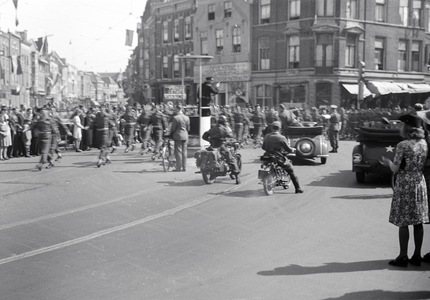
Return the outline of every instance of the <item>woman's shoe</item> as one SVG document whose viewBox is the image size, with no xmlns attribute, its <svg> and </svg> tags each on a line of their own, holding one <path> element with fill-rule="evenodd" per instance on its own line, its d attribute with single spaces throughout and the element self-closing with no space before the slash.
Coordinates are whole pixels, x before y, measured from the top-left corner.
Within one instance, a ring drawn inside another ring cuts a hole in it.
<svg viewBox="0 0 430 300">
<path fill-rule="evenodd" d="M 103 160 L 101 159 L 99 159 L 97 163 L 97 167 L 100 168 L 101 164 L 102 166 Z"/>
<path fill-rule="evenodd" d="M 422 258 L 419 256 L 414 256 L 416 255 L 412 256 L 409 260 L 409 263 L 416 266 L 421 266 L 421 264 Z"/>
<path fill-rule="evenodd" d="M 46 168 L 47 169 L 51 169 L 49 168 L 54 167 L 54 164 L 50 162 Z"/>
<path fill-rule="evenodd" d="M 40 172 L 42 169 L 43 165 L 44 164 L 40 163 L 36 165 L 36 167 Z"/>
<path fill-rule="evenodd" d="M 409 261 L 407 256 L 402 256 L 404 257 L 394 259 L 389 262 L 389 265 L 406 268 L 408 265 L 408 261 Z"/>
</svg>

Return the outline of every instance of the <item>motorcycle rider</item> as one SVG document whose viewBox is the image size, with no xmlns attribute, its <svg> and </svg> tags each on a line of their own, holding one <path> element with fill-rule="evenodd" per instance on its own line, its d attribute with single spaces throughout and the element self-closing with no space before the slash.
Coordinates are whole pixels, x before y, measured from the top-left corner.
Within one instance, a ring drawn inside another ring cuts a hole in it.
<svg viewBox="0 0 430 300">
<path fill-rule="evenodd" d="M 224 156 L 229 165 L 231 169 L 231 174 L 235 176 L 236 184 L 240 184 L 240 180 L 239 175 L 240 170 L 238 168 L 236 160 L 233 156 L 229 149 L 224 145 L 226 138 L 233 138 L 233 133 L 230 127 L 227 126 L 227 119 L 225 115 L 220 115 L 218 119 L 217 124 L 203 134 L 202 139 L 210 142 L 210 148 L 219 148 L 220 153 Z"/>
<path fill-rule="evenodd" d="M 264 155 L 268 155 L 273 154 L 277 156 L 282 156 L 286 162 L 278 161 L 278 162 L 288 174 L 289 174 L 295 188 L 295 193 L 303 193 L 304 191 L 300 186 L 298 179 L 294 172 L 292 164 L 288 158 L 281 152 L 286 151 L 291 154 L 292 152 L 296 151 L 288 145 L 287 140 L 280 132 L 282 125 L 280 121 L 276 121 L 272 123 L 272 130 L 274 131 L 266 135 L 263 142 L 262 149 L 266 151 Z"/>
</svg>

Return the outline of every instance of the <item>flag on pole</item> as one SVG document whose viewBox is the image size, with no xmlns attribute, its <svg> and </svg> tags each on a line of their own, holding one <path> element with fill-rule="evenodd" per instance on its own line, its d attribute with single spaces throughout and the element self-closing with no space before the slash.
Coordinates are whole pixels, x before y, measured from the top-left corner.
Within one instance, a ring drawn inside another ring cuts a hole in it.
<svg viewBox="0 0 430 300">
<path fill-rule="evenodd" d="M 131 48 L 133 41 L 133 35 L 134 31 L 132 30 L 130 30 L 126 29 L 126 39 L 125 44 L 126 46 L 130 46 Z"/>
<path fill-rule="evenodd" d="M 19 24 L 17 13 L 18 1 L 19 0 L 13 0 L 14 5 L 16 10 L 15 23 L 17 27 Z"/>
</svg>

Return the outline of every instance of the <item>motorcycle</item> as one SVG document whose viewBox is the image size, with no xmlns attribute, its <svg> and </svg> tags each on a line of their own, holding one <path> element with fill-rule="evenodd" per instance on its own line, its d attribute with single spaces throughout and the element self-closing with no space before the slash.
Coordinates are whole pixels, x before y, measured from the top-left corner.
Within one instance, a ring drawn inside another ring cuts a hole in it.
<svg viewBox="0 0 430 300">
<path fill-rule="evenodd" d="M 220 152 L 218 148 L 209 147 L 204 150 L 197 151 L 194 155 L 196 159 L 196 166 L 200 169 L 203 179 L 206 184 L 213 184 L 217 176 L 225 176 L 229 175 L 231 179 L 236 180 L 237 183 L 240 183 L 238 178 L 236 177 L 236 173 L 232 171 L 229 163 L 226 159 Z M 242 164 L 241 154 L 237 152 L 241 145 L 237 142 L 228 142 L 224 144 L 232 154 L 233 158 L 235 158 L 237 163 L 238 169 L 237 175 L 241 172 Z"/>
<path fill-rule="evenodd" d="M 287 158 L 279 154 L 272 154 L 268 155 L 264 155 L 260 157 L 261 163 L 261 169 L 258 173 L 258 179 L 262 179 L 263 188 L 266 195 L 270 195 L 273 194 L 276 186 L 281 186 L 285 189 L 288 189 L 291 181 L 290 175 L 286 172 L 280 164 L 280 161 L 284 163 Z"/>
</svg>

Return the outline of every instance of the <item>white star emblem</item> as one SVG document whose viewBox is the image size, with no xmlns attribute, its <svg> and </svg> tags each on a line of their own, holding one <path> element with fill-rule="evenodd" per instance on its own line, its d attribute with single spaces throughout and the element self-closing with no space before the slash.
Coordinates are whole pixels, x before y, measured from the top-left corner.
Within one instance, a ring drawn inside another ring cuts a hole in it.
<svg viewBox="0 0 430 300">
<path fill-rule="evenodd" d="M 392 147 L 391 145 L 387 147 L 384 148 L 386 148 L 386 152 L 393 152 L 394 148 L 395 147 Z"/>
</svg>

